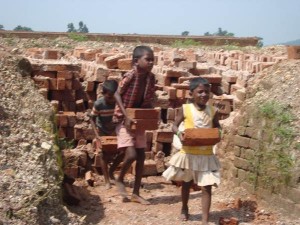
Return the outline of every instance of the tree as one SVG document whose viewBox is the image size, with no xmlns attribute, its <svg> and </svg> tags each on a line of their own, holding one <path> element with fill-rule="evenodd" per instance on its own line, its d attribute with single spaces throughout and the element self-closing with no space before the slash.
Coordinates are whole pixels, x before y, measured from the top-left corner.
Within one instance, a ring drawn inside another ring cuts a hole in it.
<svg viewBox="0 0 300 225">
<path fill-rule="evenodd" d="M 18 25 L 18 26 L 13 29 L 13 30 L 18 31 L 34 31 L 30 28 L 25 26 Z"/>
<path fill-rule="evenodd" d="M 1 23 L 0 26 L 0 30 L 4 30 L 4 27 Z"/>
<path fill-rule="evenodd" d="M 86 25 L 81 21 L 79 23 L 79 28 L 77 29 L 76 30 L 73 23 L 69 23 L 67 26 L 68 28 L 67 32 L 77 32 L 84 33 L 88 33 L 89 31 Z"/>
<path fill-rule="evenodd" d="M 234 36 L 234 33 L 229 32 L 226 30 L 222 30 L 222 28 L 218 28 L 218 31 L 212 34 L 211 34 L 208 32 L 204 33 L 204 36 Z"/>
<path fill-rule="evenodd" d="M 189 35 L 189 31 L 185 31 L 180 34 L 183 36 L 188 36 Z"/>
<path fill-rule="evenodd" d="M 67 32 L 76 32 L 76 30 L 73 23 L 69 23 L 67 26 L 68 28 Z"/>
</svg>

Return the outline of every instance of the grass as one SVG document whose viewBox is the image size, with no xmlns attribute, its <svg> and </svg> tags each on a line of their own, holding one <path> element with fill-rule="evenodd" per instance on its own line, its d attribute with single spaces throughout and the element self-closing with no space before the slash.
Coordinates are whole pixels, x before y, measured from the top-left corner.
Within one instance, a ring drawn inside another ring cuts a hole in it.
<svg viewBox="0 0 300 225">
<path fill-rule="evenodd" d="M 69 38 L 75 41 L 80 42 L 87 41 L 88 39 L 88 37 L 86 35 L 78 33 L 72 32 L 68 35 L 69 37 Z"/>
<path fill-rule="evenodd" d="M 283 185 L 287 185 L 290 183 L 292 175 L 292 171 L 295 161 L 288 149 L 292 144 L 296 136 L 294 131 L 292 128 L 291 123 L 294 119 L 294 115 L 290 112 L 289 107 L 278 103 L 274 101 L 268 101 L 260 106 L 255 114 L 259 115 L 261 119 L 266 121 L 265 127 L 263 125 L 262 131 L 265 135 L 270 137 L 269 139 L 261 143 L 259 150 L 255 152 L 255 156 L 250 161 L 253 174 L 249 179 L 253 183 L 255 188 L 261 186 L 270 190 L 273 192 L 278 192 Z"/>
<path fill-rule="evenodd" d="M 176 48 L 183 48 L 194 47 L 201 46 L 201 42 L 198 42 L 194 40 L 190 39 L 186 39 L 182 40 L 177 40 L 171 44 L 171 47 Z"/>
</svg>

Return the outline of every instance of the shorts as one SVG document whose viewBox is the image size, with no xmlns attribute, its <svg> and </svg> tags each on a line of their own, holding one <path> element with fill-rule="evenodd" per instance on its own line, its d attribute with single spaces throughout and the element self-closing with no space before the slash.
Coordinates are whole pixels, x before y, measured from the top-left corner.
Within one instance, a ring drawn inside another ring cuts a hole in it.
<svg viewBox="0 0 300 225">
<path fill-rule="evenodd" d="M 116 130 L 117 138 L 118 148 L 130 147 L 141 148 L 146 148 L 147 145 L 146 140 L 145 130 L 139 130 L 131 131 L 127 130 L 125 126 L 123 124 L 119 124 L 118 126 L 117 124 Z"/>
</svg>

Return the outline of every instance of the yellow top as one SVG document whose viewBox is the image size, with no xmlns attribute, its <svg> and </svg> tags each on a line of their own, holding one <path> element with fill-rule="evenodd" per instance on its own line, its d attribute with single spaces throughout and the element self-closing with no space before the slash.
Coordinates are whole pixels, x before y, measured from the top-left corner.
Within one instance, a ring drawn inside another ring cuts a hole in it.
<svg viewBox="0 0 300 225">
<path fill-rule="evenodd" d="M 206 105 L 205 109 L 201 110 L 195 107 L 196 106 L 192 103 L 188 104 L 183 104 L 184 123 L 184 127 L 185 129 L 190 128 L 212 128 L 213 126 L 213 118 L 215 114 L 215 108 L 210 105 Z M 182 146 L 181 153 L 197 155 L 212 155 L 213 153 L 213 146 Z"/>
</svg>

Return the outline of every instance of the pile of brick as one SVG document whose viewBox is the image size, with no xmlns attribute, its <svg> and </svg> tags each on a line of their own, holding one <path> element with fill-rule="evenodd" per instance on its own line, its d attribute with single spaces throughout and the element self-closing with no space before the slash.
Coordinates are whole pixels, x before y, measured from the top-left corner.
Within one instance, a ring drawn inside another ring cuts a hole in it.
<svg viewBox="0 0 300 225">
<path fill-rule="evenodd" d="M 155 59 L 153 72 L 156 76 L 157 98 L 154 106 L 161 108 L 161 117 L 162 123 L 159 129 L 147 132 L 146 165 L 152 165 L 146 174 L 154 175 L 163 171 L 162 158 L 171 154 L 171 145 L 173 138 L 171 126 L 176 116 L 177 108 L 189 100 L 189 79 L 196 77 L 205 77 L 211 84 L 212 95 L 210 100 L 211 104 L 218 108 L 222 119 L 227 118 L 232 110 L 238 109 L 245 99 L 248 80 L 258 72 L 278 62 L 287 58 L 285 55 L 280 57 L 269 55 L 247 54 L 240 51 L 201 52 L 189 49 L 162 50 L 156 47 L 154 51 Z M 59 132 L 59 137 L 68 139 L 92 141 L 95 136 L 84 111 L 92 108 L 94 102 L 101 94 L 101 84 L 108 79 L 113 79 L 120 81 L 125 73 L 131 69 L 131 52 L 121 52 L 117 49 L 106 51 L 99 49 L 89 49 L 81 47 L 73 49 L 73 57 L 78 58 L 78 65 L 67 62 L 56 61 L 59 57 L 60 53 L 55 54 L 55 50 L 43 49 L 32 49 L 26 53 L 33 66 L 33 78 L 42 93 L 51 103 L 57 112 L 57 124 Z"/>
</svg>

